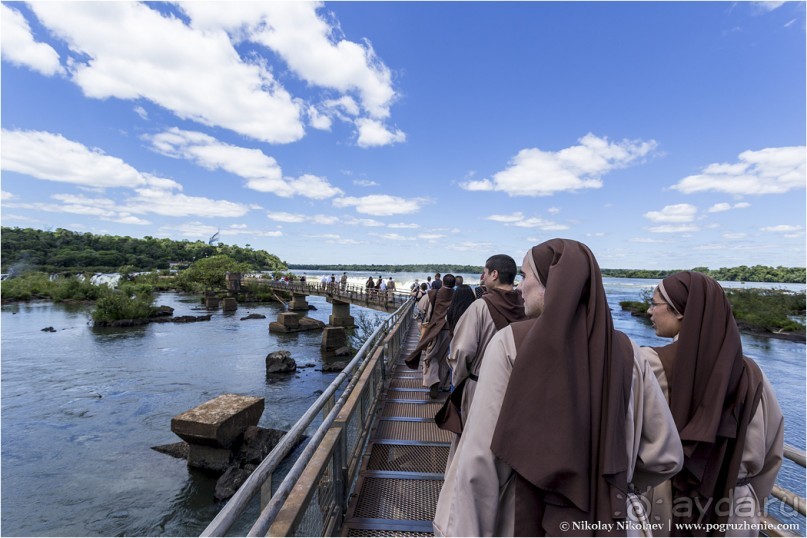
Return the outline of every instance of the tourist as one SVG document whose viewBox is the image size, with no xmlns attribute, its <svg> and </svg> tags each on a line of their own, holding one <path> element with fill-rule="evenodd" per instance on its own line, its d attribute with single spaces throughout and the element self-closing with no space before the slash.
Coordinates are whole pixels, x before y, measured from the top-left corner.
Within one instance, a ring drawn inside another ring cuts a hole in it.
<svg viewBox="0 0 807 538">
<path fill-rule="evenodd" d="M 346 286 L 347 288 L 348 277 L 346 272 L 343 272 L 343 274 L 340 278 L 340 289 L 345 292 Z"/>
<path fill-rule="evenodd" d="M 389 277 L 386 288 L 391 294 L 395 292 L 396 288 L 396 285 L 394 281 L 393 277 Z"/>
<path fill-rule="evenodd" d="M 440 273 L 438 272 L 439 273 L 435 273 L 434 279 L 431 284 L 431 289 L 439 289 L 443 284 Z"/>
<path fill-rule="evenodd" d="M 522 293 L 527 319 L 505 327 L 493 336 L 484 355 L 475 394 L 466 424 L 440 494 L 434 521 L 435 536 L 589 535 L 611 525 L 612 533 L 626 534 L 616 523 L 643 520 L 642 505 L 632 491 L 661 483 L 680 470 L 683 457 L 674 422 L 652 370 L 641 358 L 639 348 L 623 333 L 615 331 L 596 259 L 585 245 L 572 240 L 554 239 L 532 248 L 524 257 Z"/>
<path fill-rule="evenodd" d="M 406 360 L 407 366 L 412 369 L 417 369 L 423 354 L 422 369 L 423 386 L 429 388 L 430 398 L 437 399 L 440 390 L 448 391 L 450 387 L 450 372 L 447 362 L 447 356 L 450 337 L 447 325 L 446 314 L 451 303 L 453 293 L 454 275 L 446 274 L 443 288 L 430 290 L 427 296 L 428 304 L 425 317 L 425 325 L 419 344 Z"/>
<path fill-rule="evenodd" d="M 683 470 L 672 479 L 655 489 L 649 497 L 654 521 L 664 521 L 668 532 L 677 530 L 670 523 L 727 524 L 732 535 L 758 535 L 753 525 L 759 523 L 761 505 L 772 490 L 783 457 L 783 416 L 770 383 L 755 362 L 744 356 L 739 331 L 723 289 L 714 279 L 697 272 L 685 271 L 666 277 L 654 291 L 648 311 L 657 335 L 675 339 L 670 345 L 656 348 L 642 347 L 643 356 L 651 364 L 671 409 L 686 455 Z M 751 530 L 737 531 L 746 522 Z"/>
<path fill-rule="evenodd" d="M 452 383 L 455 389 L 444 407 L 457 406 L 453 409 L 448 409 L 442 414 L 456 417 L 447 428 L 455 433 L 452 443 L 447 468 L 456 449 L 462 425 L 467 422 L 468 410 L 470 409 L 483 356 L 488 343 L 495 333 L 510 324 L 525 318 L 522 297 L 512 289 L 517 270 L 517 266 L 513 258 L 505 254 L 498 254 L 487 259 L 481 279 L 490 292 L 480 299 L 473 302 L 452 330 L 448 363 L 452 371 Z"/>
</svg>

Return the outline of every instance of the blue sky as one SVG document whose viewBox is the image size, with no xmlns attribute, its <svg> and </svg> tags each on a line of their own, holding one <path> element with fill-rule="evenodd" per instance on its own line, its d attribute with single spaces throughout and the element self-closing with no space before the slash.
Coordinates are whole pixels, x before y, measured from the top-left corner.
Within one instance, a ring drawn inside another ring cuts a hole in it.
<svg viewBox="0 0 807 538">
<path fill-rule="evenodd" d="M 2 4 L 2 225 L 206 241 L 219 230 L 221 242 L 265 249 L 292 263 L 449 263 L 481 265 L 489 255 L 504 252 L 520 260 L 532 245 L 557 236 L 587 242 L 604 268 L 675 268 L 805 264 L 805 2 L 651 2 L 437 2 L 237 3 L 7 2 Z"/>
</svg>

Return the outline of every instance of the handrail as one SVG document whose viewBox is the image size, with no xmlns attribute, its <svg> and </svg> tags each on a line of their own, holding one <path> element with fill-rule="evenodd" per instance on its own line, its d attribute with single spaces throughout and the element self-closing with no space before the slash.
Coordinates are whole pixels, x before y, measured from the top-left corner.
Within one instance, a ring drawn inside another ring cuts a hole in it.
<svg viewBox="0 0 807 538">
<path fill-rule="evenodd" d="M 386 305 L 387 303 L 396 304 L 404 304 L 412 295 L 407 291 L 389 290 L 382 292 L 373 288 L 349 284 L 342 288 L 341 283 L 329 284 L 323 284 L 319 282 L 279 281 L 247 277 L 242 282 L 263 286 L 282 291 L 322 295 L 348 299 L 359 299 L 370 304 Z"/>
<path fill-rule="evenodd" d="M 379 326 L 365 342 L 355 356 L 335 379 L 266 457 L 205 529 L 200 536 L 222 536 L 230 529 L 249 502 L 260 490 L 262 486 L 297 443 L 306 429 L 357 365 L 361 366 L 353 376 L 337 404 L 322 423 L 331 426 L 346 397 L 353 389 L 367 362 L 366 358 L 371 356 L 368 351 L 376 346 L 385 332 L 389 330 L 390 320 L 397 319 L 410 305 L 406 302 Z M 309 447 L 316 449 L 322 436 L 319 432 L 328 429 L 321 426 L 309 442 L 300 458 L 289 473 L 295 472 L 301 460 L 308 454 L 304 464 L 299 465 L 300 471 L 310 459 Z M 280 487 L 268 506 L 273 506 L 272 502 L 281 490 Z M 285 490 L 284 486 L 288 481 L 288 476 L 280 486 Z"/>
</svg>

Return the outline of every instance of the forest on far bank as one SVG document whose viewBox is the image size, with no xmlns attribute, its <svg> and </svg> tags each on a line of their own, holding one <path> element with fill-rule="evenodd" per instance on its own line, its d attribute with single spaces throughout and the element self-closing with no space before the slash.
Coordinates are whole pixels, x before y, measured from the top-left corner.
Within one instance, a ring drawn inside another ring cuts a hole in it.
<svg viewBox="0 0 807 538">
<path fill-rule="evenodd" d="M 289 264 L 289 271 L 318 270 L 340 272 L 344 271 L 367 272 L 372 275 L 407 272 L 431 275 L 437 272 L 442 273 L 482 274 L 483 266 L 436 264 L 411 264 L 377 265 L 345 264 L 338 265 L 312 264 Z M 776 283 L 805 283 L 807 273 L 803 267 L 774 267 L 758 265 L 752 266 L 713 269 L 699 267 L 686 269 L 703 273 L 719 281 L 761 282 Z M 661 279 L 685 269 L 655 270 L 633 269 L 610 269 L 604 268 L 600 270 L 604 277 Z"/>
<path fill-rule="evenodd" d="M 364 271 L 374 275 L 405 272 L 432 274 L 436 272 L 472 274 L 482 273 L 483 266 L 440 264 L 289 264 L 273 254 L 261 250 L 220 243 L 213 245 L 200 241 L 176 240 L 148 237 L 140 239 L 127 236 L 99 235 L 75 232 L 59 228 L 54 231 L 46 231 L 29 228 L 2 227 L 0 238 L 2 261 L 2 272 L 18 274 L 27 271 L 54 273 L 150 271 L 172 267 L 186 267 L 194 262 L 211 256 L 225 255 L 240 263 L 246 263 L 255 271 L 275 271 L 279 272 L 307 270 L 348 271 Z M 768 282 L 777 283 L 804 283 L 807 277 L 804 267 L 792 267 L 744 266 L 714 269 L 703 267 L 690 268 L 722 281 Z M 602 269 L 602 274 L 607 277 L 660 279 L 682 269 L 658 270 L 625 269 Z"/>
</svg>

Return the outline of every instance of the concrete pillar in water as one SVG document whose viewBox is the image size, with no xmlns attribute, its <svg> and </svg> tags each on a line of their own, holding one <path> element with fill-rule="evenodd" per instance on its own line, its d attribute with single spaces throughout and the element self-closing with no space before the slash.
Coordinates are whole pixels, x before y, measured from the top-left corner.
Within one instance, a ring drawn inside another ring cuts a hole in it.
<svg viewBox="0 0 807 538">
<path fill-rule="evenodd" d="M 264 398 L 227 394 L 223 394 L 171 419 L 171 430 L 189 444 L 188 465 L 219 473 L 223 472 L 231 459 L 231 447 L 249 426 L 257 426 L 264 409 Z"/>
<path fill-rule="evenodd" d="M 353 327 L 355 323 L 354 319 L 350 314 L 350 302 L 343 302 L 334 298 L 328 301 L 332 303 L 332 313 L 329 318 L 329 325 L 336 327 Z"/>
<path fill-rule="evenodd" d="M 306 300 L 307 295 L 303 294 L 293 293 L 291 302 L 290 302 L 288 307 L 290 311 L 309 311 L 309 306 Z"/>
<path fill-rule="evenodd" d="M 222 304 L 223 311 L 228 312 L 237 311 L 237 299 L 228 297 L 223 299 Z"/>
<path fill-rule="evenodd" d="M 342 327 L 326 327 L 323 332 L 321 347 L 321 350 L 327 353 L 332 353 L 347 346 L 347 338 L 345 329 Z"/>
<path fill-rule="evenodd" d="M 218 309 L 220 303 L 220 299 L 217 297 L 205 297 L 205 308 L 210 309 Z"/>
</svg>

